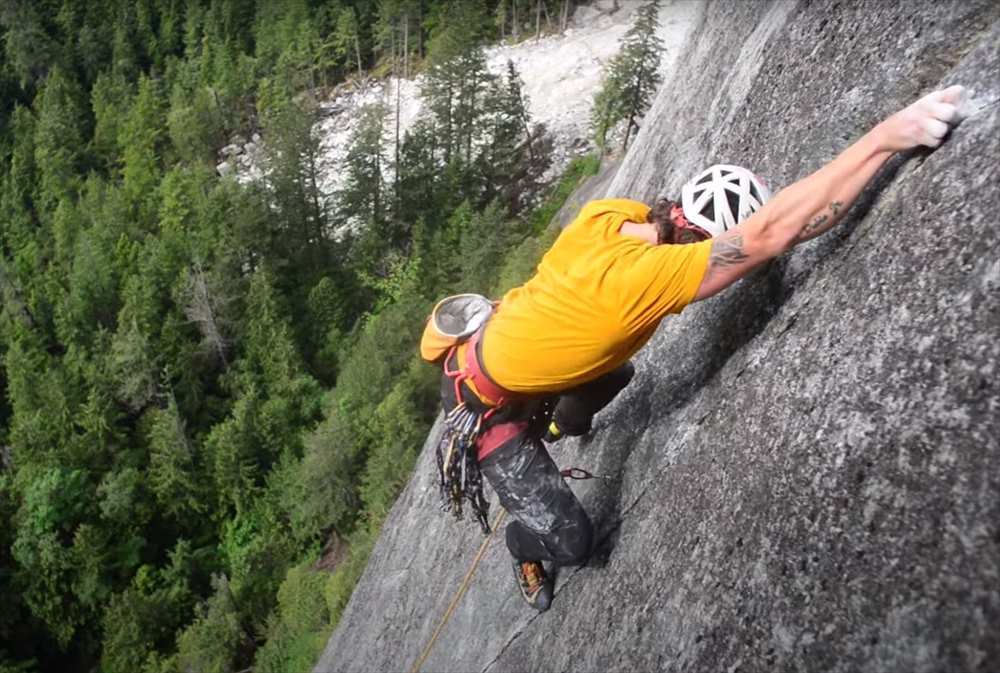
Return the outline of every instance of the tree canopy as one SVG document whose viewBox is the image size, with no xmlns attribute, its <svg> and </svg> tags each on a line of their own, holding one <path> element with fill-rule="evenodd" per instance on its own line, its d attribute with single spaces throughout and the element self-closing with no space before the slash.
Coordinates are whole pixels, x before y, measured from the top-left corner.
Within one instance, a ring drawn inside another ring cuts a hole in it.
<svg viewBox="0 0 1000 673">
<path fill-rule="evenodd" d="M 0 509 L 7 524 L 0 532 L 0 671 L 214 671 L 302 669 L 342 609 L 382 520 L 406 479 L 437 407 L 435 371 L 418 361 L 415 347 L 424 317 L 438 296 L 457 291 L 500 292 L 535 264 L 539 216 L 527 210 L 540 197 L 550 142 L 529 117 L 518 72 L 489 73 L 481 46 L 498 35 L 498 2 L 319 0 L 139 0 L 130 3 L 83 0 L 8 2 L 0 9 L 0 211 Z M 364 110 L 341 169 L 347 178 L 342 193 L 322 192 L 315 108 L 325 88 L 385 66 L 401 75 L 425 70 L 428 111 L 406 134 L 395 133 L 392 104 Z M 263 137 L 265 178 L 244 185 L 215 171 L 221 148 L 255 133 Z M 531 17 L 527 0 L 505 0 L 501 25 L 506 35 Z M 565 3 L 552 0 L 530 8 L 557 18 Z M 319 571 L 339 547 L 347 550 L 331 573 Z"/>
</svg>

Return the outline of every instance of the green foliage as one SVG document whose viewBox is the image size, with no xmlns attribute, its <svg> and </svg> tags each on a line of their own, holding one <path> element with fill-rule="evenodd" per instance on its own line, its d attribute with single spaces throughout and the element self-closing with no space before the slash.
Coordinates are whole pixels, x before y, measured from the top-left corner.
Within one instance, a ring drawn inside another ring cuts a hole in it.
<svg viewBox="0 0 1000 673">
<path fill-rule="evenodd" d="M 306 101 L 298 102 L 287 101 L 269 111 L 266 118 L 269 141 L 267 147 L 267 183 L 274 226 L 279 236 L 274 240 L 284 259 L 298 259 L 308 264 L 300 270 L 313 275 L 328 264 L 333 256 L 334 245 L 328 235 L 329 220 L 326 205 L 326 195 L 320 191 L 319 140 L 311 130 L 315 119 L 314 106 Z M 297 269 L 283 269 L 284 274 L 294 287 Z"/>
<path fill-rule="evenodd" d="M 30 660 L 18 662 L 7 660 L 2 651 L 0 651 L 0 673 L 35 673 L 37 664 L 36 660 Z"/>
<path fill-rule="evenodd" d="M 123 162 L 123 188 L 138 221 L 144 224 L 151 223 L 158 206 L 158 192 L 156 188 L 161 179 L 160 162 L 165 139 L 166 113 L 160 82 L 143 76 L 139 80 L 138 92 L 119 132 L 119 140 Z"/>
<path fill-rule="evenodd" d="M 190 543 L 181 540 L 169 554 L 169 564 L 160 570 L 146 565 L 139 568 L 126 590 L 112 597 L 103 618 L 104 641 L 100 668 L 108 673 L 131 673 L 155 669 L 159 651 L 172 648 L 176 630 L 191 618 L 195 600 L 191 585 L 194 562 Z"/>
<path fill-rule="evenodd" d="M 218 97 L 210 87 L 194 85 L 191 89 L 181 83 L 176 83 L 170 95 L 170 104 L 167 116 L 167 129 L 174 151 L 181 160 L 189 162 L 209 162 L 213 160 L 216 152 L 223 143 L 225 127 L 225 112 Z"/>
<path fill-rule="evenodd" d="M 195 462 L 195 448 L 188 435 L 187 426 L 177 406 L 175 398 L 171 393 L 166 408 L 152 410 L 148 441 L 150 449 L 149 466 L 149 486 L 155 495 L 161 511 L 180 522 L 189 517 L 201 515 L 207 510 L 205 487 L 198 479 L 198 466 Z"/>
<path fill-rule="evenodd" d="M 323 594 L 324 585 L 327 579 L 325 574 L 310 570 L 306 564 L 291 568 L 277 594 L 277 608 L 269 623 L 266 643 L 256 654 L 254 670 L 264 673 L 284 673 L 288 671 L 306 671 L 312 667 L 323 648 L 330 633 L 328 609 Z"/>
<path fill-rule="evenodd" d="M 92 152 L 101 160 L 106 171 L 114 170 L 118 159 L 119 139 L 123 134 L 132 94 L 132 88 L 123 76 L 100 72 L 91 90 L 91 105 L 95 120 L 94 134 L 91 143 Z"/>
<path fill-rule="evenodd" d="M 37 114 L 37 125 L 35 131 L 35 161 L 39 171 L 39 194 L 42 207 L 53 207 L 60 198 L 74 195 L 83 167 L 84 140 L 84 116 L 83 93 L 76 81 L 60 68 L 55 68 L 49 74 L 35 102 Z"/>
<path fill-rule="evenodd" d="M 385 516 L 406 480 L 437 409 L 438 372 L 416 359 L 416 343 L 429 308 L 444 292 L 479 291 L 523 279 L 543 245 L 533 239 L 556 209 L 525 214 L 549 161 L 545 133 L 531 124 L 518 73 L 511 65 L 503 78 L 487 73 L 481 43 L 491 32 L 491 3 L 237 0 L 141 0 L 131 3 L 42 0 L 0 6 L 4 54 L 0 61 L 0 297 L 0 514 L 9 525 L 0 530 L 1 671 L 68 670 L 167 672 L 308 669 L 360 576 Z M 427 53 L 429 110 L 395 146 L 386 107 L 365 110 L 349 149 L 344 193 L 321 191 L 316 87 L 333 85 L 372 64 L 406 70 Z M 215 174 L 220 146 L 261 133 L 267 178 L 249 185 Z M 347 542 L 346 556 L 330 574 L 308 569 L 320 546 L 332 539 Z"/>
<path fill-rule="evenodd" d="M 59 55 L 59 32 L 45 20 L 55 15 L 54 2 L 45 3 L 5 3 L 0 14 L 0 18 L 4 31 L 4 44 L 6 61 L 19 78 L 23 87 L 29 87 L 46 74 Z"/>
<path fill-rule="evenodd" d="M 361 32 L 355 9 L 351 7 L 344 7 L 337 16 L 335 28 L 326 44 L 334 56 L 343 63 L 352 65 L 356 62 L 358 75 L 361 76 L 362 65 L 361 56 Z"/>
<path fill-rule="evenodd" d="M 22 569 L 25 589 L 23 599 L 34 615 L 43 620 L 61 645 L 65 646 L 92 614 L 88 607 L 75 599 L 76 560 L 74 535 L 82 521 L 92 515 L 93 490 L 84 471 L 54 468 L 33 475 L 24 492 L 24 500 L 16 516 L 18 532 L 11 548 L 13 557 Z"/>
<path fill-rule="evenodd" d="M 530 230 L 536 234 L 543 234 L 550 225 L 552 220 L 572 193 L 586 177 L 598 174 L 601 159 L 595 155 L 587 155 L 573 160 L 564 171 L 562 176 L 550 192 L 546 199 L 536 208 L 532 212 L 528 218 Z"/>
<path fill-rule="evenodd" d="M 479 0 L 470 0 L 466 2 L 451 2 L 439 4 L 431 14 L 428 22 L 432 27 L 427 49 L 428 59 L 433 66 L 444 65 L 466 57 L 476 51 L 476 47 L 480 45 L 490 26 L 490 19 L 483 2 Z"/>
<path fill-rule="evenodd" d="M 404 376 L 396 382 L 385 398 L 375 409 L 373 419 L 373 442 L 361 480 L 360 495 L 366 511 L 378 519 L 384 519 L 409 477 L 428 429 L 428 423 L 437 409 L 439 375 L 415 357 L 410 363 Z"/>
<path fill-rule="evenodd" d="M 385 240 L 380 230 L 386 222 L 386 188 L 383 167 L 386 149 L 386 117 L 388 112 L 383 104 L 367 105 L 358 112 L 358 123 L 349 141 L 350 146 L 344 163 L 345 185 L 338 197 L 344 211 L 356 215 L 366 224 L 379 241 Z"/>
<path fill-rule="evenodd" d="M 304 455 L 282 491 L 283 510 L 287 512 L 292 533 L 298 541 L 311 543 L 318 542 L 322 533 L 330 529 L 343 532 L 350 529 L 359 510 L 358 475 L 363 466 L 363 450 L 350 430 L 350 424 L 335 411 L 328 415 L 321 425 L 306 436 Z"/>
<path fill-rule="evenodd" d="M 176 664 L 178 670 L 202 673 L 231 673 L 239 668 L 235 665 L 251 647 L 252 639 L 241 623 L 236 604 L 227 579 L 224 575 L 213 577 L 213 594 L 196 608 L 195 619 L 179 636 L 177 641 L 178 649 Z"/>
<path fill-rule="evenodd" d="M 661 48 L 655 36 L 659 24 L 657 18 L 660 0 L 648 0 L 637 12 L 635 22 L 623 38 L 620 52 L 609 61 L 604 70 L 601 87 L 595 95 L 591 125 L 597 145 L 603 149 L 607 146 L 607 135 L 621 122 L 626 122 L 622 147 L 624 152 L 634 129 L 638 129 L 638 120 L 650 106 L 654 94 L 661 80 L 658 70 Z"/>
<path fill-rule="evenodd" d="M 352 306 L 355 292 L 353 286 L 352 279 L 343 273 L 338 273 L 334 276 L 323 276 L 309 292 L 306 302 L 305 332 L 308 345 L 306 351 L 311 360 L 312 369 L 323 382 L 331 382 L 335 380 L 339 362 L 339 351 L 343 344 L 344 336 L 352 316 Z"/>
<path fill-rule="evenodd" d="M 484 111 L 482 103 L 488 89 L 494 78 L 487 70 L 484 52 L 474 45 L 476 38 L 467 25 L 450 20 L 436 42 L 432 40 L 429 60 L 431 65 L 421 92 L 425 105 L 435 119 L 439 135 L 438 142 L 442 150 L 442 161 L 446 166 L 454 160 L 468 165 L 472 163 L 474 142 L 482 126 L 481 121 Z"/>
</svg>

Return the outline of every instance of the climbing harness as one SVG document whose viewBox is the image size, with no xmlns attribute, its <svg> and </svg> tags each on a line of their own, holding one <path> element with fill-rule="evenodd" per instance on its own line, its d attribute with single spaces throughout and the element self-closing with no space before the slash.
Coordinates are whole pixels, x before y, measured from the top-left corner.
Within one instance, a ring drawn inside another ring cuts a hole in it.
<svg viewBox="0 0 1000 673">
<path fill-rule="evenodd" d="M 452 380 L 455 406 L 445 414 L 445 429 L 436 448 L 436 459 L 439 477 L 439 487 L 444 505 L 458 520 L 463 517 L 463 502 L 468 500 L 484 534 L 489 534 L 488 515 L 489 504 L 483 495 L 482 480 L 479 463 L 488 451 L 520 431 L 527 424 L 511 423 L 488 430 L 487 422 L 514 396 L 491 381 L 478 362 L 477 347 L 482 334 L 481 328 L 462 344 L 453 346 L 444 360 L 443 375 Z M 463 390 L 463 386 L 474 394 L 470 400 Z M 482 440 L 488 438 L 490 446 L 484 447 Z"/>
</svg>

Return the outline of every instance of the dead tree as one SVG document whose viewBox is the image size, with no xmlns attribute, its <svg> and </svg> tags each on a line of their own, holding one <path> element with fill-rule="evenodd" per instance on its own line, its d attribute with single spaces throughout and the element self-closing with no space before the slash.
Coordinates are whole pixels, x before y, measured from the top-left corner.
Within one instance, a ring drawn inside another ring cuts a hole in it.
<svg viewBox="0 0 1000 673">
<path fill-rule="evenodd" d="M 223 315 L 226 306 L 229 302 L 228 298 L 212 288 L 200 264 L 196 263 L 188 275 L 184 311 L 187 318 L 196 324 L 203 338 L 203 345 L 218 358 L 224 368 L 228 368 L 227 352 L 230 344 L 224 334 L 226 321 Z"/>
</svg>

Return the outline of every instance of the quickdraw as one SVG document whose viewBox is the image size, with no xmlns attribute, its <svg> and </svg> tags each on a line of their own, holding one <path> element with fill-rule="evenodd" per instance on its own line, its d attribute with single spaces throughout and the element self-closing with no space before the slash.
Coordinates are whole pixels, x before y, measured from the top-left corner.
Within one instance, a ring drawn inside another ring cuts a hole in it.
<svg viewBox="0 0 1000 673">
<path fill-rule="evenodd" d="M 568 478 L 576 480 L 583 480 L 596 479 L 611 480 L 614 478 L 608 475 L 594 474 L 582 468 L 572 467 L 560 471 L 560 475 L 564 478 Z"/>
<path fill-rule="evenodd" d="M 445 429 L 436 449 L 436 458 L 439 475 L 439 486 L 444 506 L 459 520 L 463 515 L 463 501 L 468 500 L 484 533 L 489 535 L 490 529 L 488 521 L 489 504 L 483 495 L 482 478 L 478 463 L 476 441 L 482 431 L 484 423 L 495 409 L 479 412 L 469 407 L 463 398 L 461 387 L 469 375 L 460 369 L 450 370 L 447 365 L 454 355 L 457 347 L 453 347 L 445 359 L 444 374 L 454 380 L 456 404 L 445 416 Z"/>
</svg>

